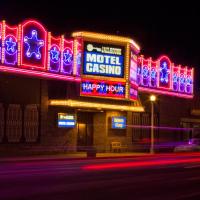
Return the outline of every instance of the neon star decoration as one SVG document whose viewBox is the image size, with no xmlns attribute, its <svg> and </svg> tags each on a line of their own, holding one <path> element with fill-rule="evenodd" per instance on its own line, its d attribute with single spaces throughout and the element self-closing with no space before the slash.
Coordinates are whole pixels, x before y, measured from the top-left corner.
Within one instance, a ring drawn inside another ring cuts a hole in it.
<svg viewBox="0 0 200 200">
<path fill-rule="evenodd" d="M 26 52 L 26 56 L 30 58 L 30 56 L 31 58 L 34 54 L 36 59 L 41 59 L 41 54 L 40 49 L 43 45 L 44 47 L 44 40 L 39 40 L 37 35 L 37 31 L 36 30 L 32 30 L 31 35 L 31 37 L 30 38 L 26 36 L 24 37 L 24 41 L 28 46 L 28 48 Z"/>
<path fill-rule="evenodd" d="M 168 67 L 167 62 L 164 61 L 161 65 L 160 74 L 160 81 L 163 83 L 168 83 L 169 81 L 169 79 L 168 74 L 169 76 L 169 71 Z"/>
<path fill-rule="evenodd" d="M 68 49 L 66 49 L 63 54 L 64 56 L 63 60 L 65 65 L 71 65 L 73 60 L 73 56 L 72 52 Z"/>
<path fill-rule="evenodd" d="M 60 57 L 60 53 L 58 48 L 55 46 L 53 46 L 50 51 L 50 57 L 51 61 L 55 63 L 59 62 Z"/>
<path fill-rule="evenodd" d="M 156 60 L 152 60 L 152 58 L 146 59 L 145 60 L 144 56 L 138 56 L 137 69 L 137 82 L 139 86 L 137 91 L 141 91 L 145 92 L 162 94 L 167 95 L 180 97 L 185 98 L 193 98 L 193 87 L 194 83 L 193 72 L 193 68 L 189 68 L 186 66 L 176 65 L 170 61 L 170 60 L 167 56 L 163 55 Z M 158 76 L 158 72 L 159 70 L 159 74 Z"/>
<path fill-rule="evenodd" d="M 153 68 L 151 71 L 151 79 L 156 79 L 156 70 Z"/>
<path fill-rule="evenodd" d="M 10 55 L 14 55 L 17 51 L 17 45 L 15 41 L 14 42 L 15 39 L 10 36 L 6 38 L 5 41 L 6 48 L 5 48 L 7 53 Z"/>
</svg>

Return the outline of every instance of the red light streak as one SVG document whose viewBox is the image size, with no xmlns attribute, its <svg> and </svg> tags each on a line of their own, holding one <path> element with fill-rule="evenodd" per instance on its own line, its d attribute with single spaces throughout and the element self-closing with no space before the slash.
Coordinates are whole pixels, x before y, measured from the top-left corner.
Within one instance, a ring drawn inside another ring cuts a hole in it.
<svg viewBox="0 0 200 200">
<path fill-rule="evenodd" d="M 84 170 L 98 170 L 115 169 L 137 167 L 158 166 L 169 165 L 177 164 L 190 163 L 200 162 L 200 158 L 188 158 L 186 159 L 168 160 L 144 161 L 127 162 L 123 163 L 110 163 L 106 164 L 88 165 L 83 167 Z"/>
</svg>

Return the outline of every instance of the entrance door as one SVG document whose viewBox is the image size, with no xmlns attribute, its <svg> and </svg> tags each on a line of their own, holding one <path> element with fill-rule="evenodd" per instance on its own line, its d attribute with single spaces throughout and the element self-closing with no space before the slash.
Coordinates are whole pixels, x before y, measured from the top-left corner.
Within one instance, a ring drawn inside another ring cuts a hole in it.
<svg viewBox="0 0 200 200">
<path fill-rule="evenodd" d="M 93 144 L 93 113 L 91 112 L 78 112 L 77 120 L 78 124 L 78 130 L 77 147 L 78 151 L 85 151 L 87 147 L 92 146 Z"/>
</svg>

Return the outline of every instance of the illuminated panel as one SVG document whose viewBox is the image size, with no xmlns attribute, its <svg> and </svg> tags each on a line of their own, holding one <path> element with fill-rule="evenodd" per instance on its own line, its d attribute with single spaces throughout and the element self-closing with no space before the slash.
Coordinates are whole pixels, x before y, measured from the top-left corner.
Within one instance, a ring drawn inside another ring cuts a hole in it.
<svg viewBox="0 0 200 200">
<path fill-rule="evenodd" d="M 138 96 L 138 90 L 137 75 L 137 56 L 131 48 L 130 54 L 131 52 L 130 59 L 130 80 L 129 80 L 130 82 L 129 91 L 130 89 L 129 94 L 129 98 L 132 100 L 136 100 Z"/>
<path fill-rule="evenodd" d="M 114 129 L 126 129 L 126 117 L 112 117 L 111 123 L 112 121 L 111 125 L 111 128 Z"/>
<path fill-rule="evenodd" d="M 179 92 L 184 93 L 186 88 L 185 86 L 186 84 L 186 75 L 187 71 L 186 67 L 182 67 L 181 65 L 180 70 L 180 81 L 179 88 Z"/>
<path fill-rule="evenodd" d="M 150 86 L 154 88 L 157 87 L 158 81 L 157 82 L 158 78 L 157 63 L 153 61 L 151 61 L 151 65 L 150 78 Z"/>
<path fill-rule="evenodd" d="M 139 58 L 138 56 L 137 65 L 137 84 L 140 85 L 142 84 L 142 66 L 143 58 L 141 55 Z"/>
<path fill-rule="evenodd" d="M 41 24 L 36 21 L 32 20 L 29 20 L 22 24 L 22 30 L 21 49 L 21 57 L 22 67 L 27 67 L 32 69 L 45 70 L 46 70 L 46 66 L 47 56 L 46 57 L 47 51 L 47 33 L 45 29 Z"/>
<path fill-rule="evenodd" d="M 173 68 L 172 79 L 172 87 L 173 91 L 176 91 L 176 93 L 179 89 L 179 82 L 180 70 L 180 66 L 175 66 L 174 64 Z"/>
<path fill-rule="evenodd" d="M 158 61 L 159 63 L 159 88 L 168 89 L 172 88 L 171 87 L 170 82 L 171 84 L 171 62 L 168 57 L 164 56 L 163 56 L 161 57 L 160 57 Z"/>
<path fill-rule="evenodd" d="M 18 61 L 18 53 L 17 55 L 18 49 L 18 40 L 17 42 L 18 36 L 18 27 L 11 27 L 7 25 L 5 25 L 5 31 L 4 48 L 4 63 L 7 65 L 17 65 Z"/>
<path fill-rule="evenodd" d="M 58 113 L 58 127 L 61 128 L 74 128 L 76 125 L 75 115 L 71 114 L 63 113 Z"/>
<path fill-rule="evenodd" d="M 60 71 L 61 65 L 61 37 L 56 38 L 51 36 L 50 42 L 49 55 L 49 70 L 50 72 L 54 72 L 58 73 Z"/>
<path fill-rule="evenodd" d="M 187 68 L 186 78 L 185 83 L 185 92 L 189 94 L 192 94 L 193 92 L 193 69 L 191 68 Z"/>
<path fill-rule="evenodd" d="M 108 44 L 89 42 L 84 42 L 84 48 L 83 69 L 83 75 L 90 75 L 99 76 L 114 77 L 123 78 L 124 76 L 124 52 L 125 50 L 123 46 L 120 46 Z"/>
<path fill-rule="evenodd" d="M 62 44 L 63 42 L 62 62 L 61 73 L 69 75 L 72 75 L 73 73 L 73 42 L 72 40 L 68 40 L 64 39 L 64 36 L 63 39 Z"/>
<path fill-rule="evenodd" d="M 151 73 L 150 68 L 149 60 L 143 59 L 142 66 L 142 85 L 145 86 L 149 86 L 150 82 L 150 71 Z"/>
<path fill-rule="evenodd" d="M 92 80 L 82 79 L 81 83 L 81 87 L 80 94 L 83 96 L 90 96 L 97 97 L 112 98 L 121 99 L 125 98 L 125 83 L 116 82 L 110 81 L 96 80 Z"/>
<path fill-rule="evenodd" d="M 82 53 L 83 50 L 82 49 L 83 40 L 82 42 L 79 38 L 79 40 L 77 40 L 77 44 L 76 48 L 77 46 L 76 50 L 77 48 L 76 53 L 76 59 L 73 59 L 76 61 L 76 65 L 73 66 L 76 68 L 76 72 L 75 75 L 80 76 L 81 72 L 82 60 L 83 51 Z"/>
<path fill-rule="evenodd" d="M 137 57 L 131 49 L 130 64 L 130 82 L 133 84 L 137 84 Z"/>
</svg>

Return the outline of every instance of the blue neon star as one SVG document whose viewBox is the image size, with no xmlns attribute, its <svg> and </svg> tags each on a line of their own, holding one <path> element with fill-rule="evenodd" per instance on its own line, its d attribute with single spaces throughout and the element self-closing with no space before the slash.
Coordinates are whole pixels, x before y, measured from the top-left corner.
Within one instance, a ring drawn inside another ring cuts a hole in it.
<svg viewBox="0 0 200 200">
<path fill-rule="evenodd" d="M 14 42 L 12 37 L 8 37 L 8 40 L 7 38 L 5 42 L 6 44 L 6 49 L 7 53 L 12 54 L 16 53 L 16 49 L 17 51 L 16 46 L 16 42 Z"/>
<path fill-rule="evenodd" d="M 173 76 L 173 82 L 176 83 L 178 82 L 178 75 L 175 73 Z"/>
<path fill-rule="evenodd" d="M 187 77 L 186 80 L 186 85 L 188 85 L 192 84 L 192 80 L 191 77 Z"/>
<path fill-rule="evenodd" d="M 154 68 L 153 68 L 151 72 L 151 77 L 152 79 L 156 79 L 156 72 Z"/>
<path fill-rule="evenodd" d="M 26 53 L 27 57 L 32 57 L 32 55 L 36 55 L 34 56 L 38 59 L 42 58 L 41 57 L 40 49 L 43 45 L 44 47 L 44 40 L 39 40 L 37 37 L 37 32 L 36 30 L 32 30 L 31 35 L 31 37 L 30 38 L 26 36 L 24 37 L 24 41 L 28 46 L 27 52 Z"/>
<path fill-rule="evenodd" d="M 168 77 L 169 71 L 167 65 L 166 61 L 165 63 L 164 61 L 161 65 L 161 71 L 160 69 L 161 79 L 160 77 L 161 82 L 169 83 L 168 82 Z"/>
<path fill-rule="evenodd" d="M 64 54 L 64 63 L 67 65 L 71 64 L 73 57 L 73 56 L 70 50 L 67 49 L 65 53 Z"/>
<path fill-rule="evenodd" d="M 180 83 L 183 84 L 185 83 L 185 79 L 183 75 L 181 75 L 180 78 Z"/>
<path fill-rule="evenodd" d="M 50 50 L 51 56 L 51 60 L 55 62 L 58 62 L 59 60 L 59 56 L 60 52 L 58 51 L 56 47 L 52 47 L 54 48 Z"/>
<path fill-rule="evenodd" d="M 146 78 L 149 76 L 149 71 L 147 67 L 145 65 L 143 68 L 143 77 Z"/>
</svg>

